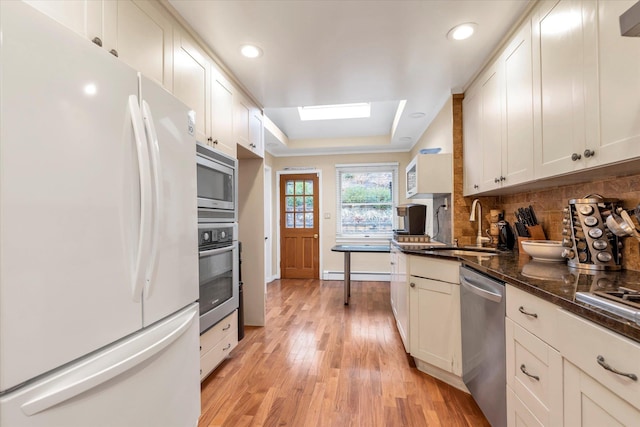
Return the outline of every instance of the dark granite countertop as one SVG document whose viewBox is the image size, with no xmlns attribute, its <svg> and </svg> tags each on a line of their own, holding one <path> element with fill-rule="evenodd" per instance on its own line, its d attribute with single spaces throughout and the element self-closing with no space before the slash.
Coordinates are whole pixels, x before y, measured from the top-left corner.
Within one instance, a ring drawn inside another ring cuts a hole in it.
<svg viewBox="0 0 640 427">
<path fill-rule="evenodd" d="M 574 299 L 576 292 L 583 291 L 587 292 L 601 288 L 614 290 L 621 286 L 640 291 L 640 272 L 628 270 L 612 271 L 599 271 L 570 268 L 565 262 L 544 262 L 532 260 L 526 253 L 519 256 L 518 252 L 506 252 L 498 255 L 488 256 L 474 256 L 460 255 L 453 258 L 460 260 L 463 264 L 503 281 L 552 303 L 566 310 L 640 343 L 640 325 Z M 417 246 L 397 246 L 406 254 L 434 257 L 452 257 L 441 252 L 426 250 Z"/>
</svg>

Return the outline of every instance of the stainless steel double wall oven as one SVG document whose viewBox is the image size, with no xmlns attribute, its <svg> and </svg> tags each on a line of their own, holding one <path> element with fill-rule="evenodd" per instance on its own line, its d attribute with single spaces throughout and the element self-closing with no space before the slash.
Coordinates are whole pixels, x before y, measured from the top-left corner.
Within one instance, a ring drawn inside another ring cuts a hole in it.
<svg viewBox="0 0 640 427">
<path fill-rule="evenodd" d="M 200 333 L 203 333 L 239 307 L 239 260 L 237 214 L 237 164 L 236 160 L 198 142 L 197 147 L 197 177 L 199 252 L 199 275 Z"/>
</svg>

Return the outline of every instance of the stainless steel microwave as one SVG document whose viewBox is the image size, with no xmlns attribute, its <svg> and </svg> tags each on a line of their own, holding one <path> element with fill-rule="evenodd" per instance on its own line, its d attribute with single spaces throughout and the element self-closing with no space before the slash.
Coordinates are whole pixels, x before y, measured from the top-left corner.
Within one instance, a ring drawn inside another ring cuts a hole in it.
<svg viewBox="0 0 640 427">
<path fill-rule="evenodd" d="M 237 160 L 201 143 L 197 143 L 196 147 L 197 169 L 197 191 L 198 223 L 215 222 L 237 222 Z"/>
</svg>

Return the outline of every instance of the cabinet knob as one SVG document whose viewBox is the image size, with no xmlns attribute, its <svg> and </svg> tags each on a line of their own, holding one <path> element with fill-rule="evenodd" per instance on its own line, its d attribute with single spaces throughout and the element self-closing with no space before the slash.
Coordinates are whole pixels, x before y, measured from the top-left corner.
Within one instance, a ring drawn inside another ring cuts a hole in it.
<svg viewBox="0 0 640 427">
<path fill-rule="evenodd" d="M 582 156 L 581 155 L 577 153 L 573 153 L 571 157 L 572 162 L 573 161 L 576 161 L 580 159 L 581 159 Z"/>
<path fill-rule="evenodd" d="M 502 176 L 500 176 L 500 181 L 505 181 L 506 179 L 506 177 Z"/>
<path fill-rule="evenodd" d="M 410 287 L 415 288 L 416 284 L 412 282 L 410 283 Z"/>
<path fill-rule="evenodd" d="M 109 51 L 113 56 L 118 57 L 118 53 L 117 50 L 113 49 L 112 49 Z"/>
<path fill-rule="evenodd" d="M 595 155 L 595 151 L 593 150 L 586 149 L 583 154 L 584 154 L 585 158 L 589 158 Z"/>
<path fill-rule="evenodd" d="M 494 178 L 494 183 L 500 183 L 500 179 L 498 178 Z"/>
<path fill-rule="evenodd" d="M 213 139 L 213 144 L 216 145 L 218 144 L 218 140 L 216 138 L 214 141 Z"/>
<path fill-rule="evenodd" d="M 474 189 L 478 189 L 479 187 L 479 185 L 475 184 L 473 186 Z"/>
<path fill-rule="evenodd" d="M 102 47 L 103 43 L 102 45 L 102 40 L 98 37 L 94 37 L 92 40 L 93 43 L 101 47 Z"/>
</svg>

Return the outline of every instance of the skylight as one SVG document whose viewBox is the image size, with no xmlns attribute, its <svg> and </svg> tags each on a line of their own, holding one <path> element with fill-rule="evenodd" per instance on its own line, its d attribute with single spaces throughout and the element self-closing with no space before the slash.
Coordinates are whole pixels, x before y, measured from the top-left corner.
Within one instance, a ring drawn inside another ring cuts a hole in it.
<svg viewBox="0 0 640 427">
<path fill-rule="evenodd" d="M 356 103 L 352 104 L 346 104 L 328 105 L 312 106 L 298 107 L 299 114 L 302 121 L 317 120 L 347 119 L 354 118 L 366 118 L 370 117 L 371 108 L 370 103 Z"/>
</svg>

